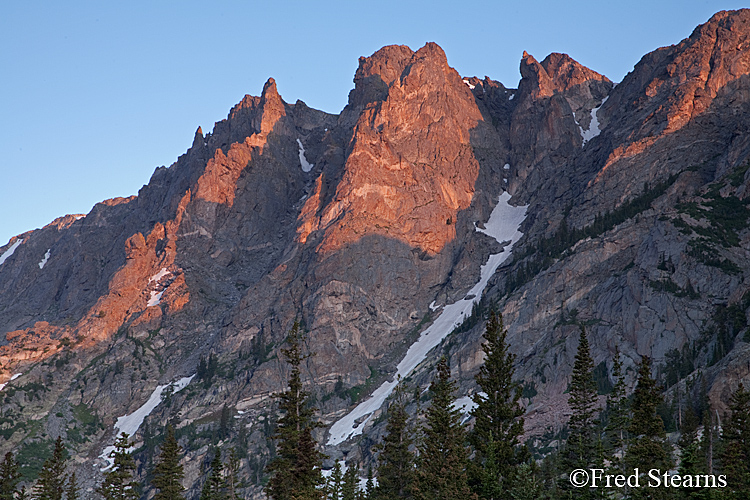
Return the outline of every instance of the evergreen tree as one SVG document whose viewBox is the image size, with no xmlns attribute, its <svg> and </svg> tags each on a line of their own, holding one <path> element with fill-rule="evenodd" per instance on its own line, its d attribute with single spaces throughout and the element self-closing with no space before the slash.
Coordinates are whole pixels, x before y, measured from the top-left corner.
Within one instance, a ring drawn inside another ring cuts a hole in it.
<svg viewBox="0 0 750 500">
<path fill-rule="evenodd" d="M 78 500 L 80 490 L 77 484 L 76 475 L 74 471 L 68 478 L 67 486 L 65 491 L 66 495 L 66 500 Z"/>
<path fill-rule="evenodd" d="M 133 447 L 133 443 L 129 441 L 129 435 L 123 432 L 115 442 L 115 449 L 110 453 L 110 457 L 115 461 L 111 470 L 105 473 L 103 483 L 97 488 L 97 492 L 101 494 L 105 500 L 137 500 L 140 496 L 138 490 L 139 483 L 135 481 L 133 475 L 136 467 L 135 462 L 129 450 Z"/>
<path fill-rule="evenodd" d="M 513 381 L 515 355 L 508 352 L 506 341 L 507 332 L 503 325 L 502 316 L 492 311 L 487 322 L 482 349 L 486 359 L 475 379 L 481 390 L 472 395 L 472 399 L 476 406 L 471 412 L 476 421 L 469 439 L 475 450 L 471 471 L 471 479 L 472 489 L 484 499 L 493 500 L 499 492 L 508 490 L 515 475 L 514 468 L 527 459 L 527 449 L 519 445 L 519 438 L 523 434 L 524 412 L 519 403 L 522 391 L 520 384 Z"/>
<path fill-rule="evenodd" d="M 374 483 L 372 467 L 369 465 L 367 476 L 364 494 L 360 496 L 365 500 L 369 500 L 373 498 L 373 496 L 375 489 L 375 485 Z"/>
<path fill-rule="evenodd" d="M 562 453 L 563 468 L 567 470 L 599 468 L 603 466 L 598 457 L 597 445 L 598 441 L 596 420 L 595 415 L 597 400 L 597 390 L 593 375 L 594 365 L 584 327 L 581 325 L 579 346 L 575 358 L 570 388 L 570 396 L 568 402 L 572 412 L 569 424 L 570 433 Z M 583 499 L 596 497 L 599 490 L 584 488 L 576 491 L 576 497 Z M 571 490 L 573 487 L 567 477 L 562 477 L 560 487 L 564 490 Z"/>
<path fill-rule="evenodd" d="M 161 447 L 161 451 L 154 469 L 151 483 L 158 491 L 152 500 L 182 500 L 184 488 L 181 483 L 184 476 L 183 468 L 180 464 L 180 455 L 182 451 L 175 437 L 173 426 L 167 425 L 167 437 Z"/>
<path fill-rule="evenodd" d="M 422 443 L 420 443 L 414 497 L 420 500 L 440 500 L 473 499 L 477 497 L 469 490 L 466 470 L 468 459 L 468 452 L 465 444 L 466 434 L 462 425 L 460 412 L 454 407 L 456 384 L 450 380 L 450 371 L 447 360 L 444 356 L 437 365 L 437 377 L 430 386 L 432 397 L 431 405 L 426 412 Z"/>
<path fill-rule="evenodd" d="M 750 394 L 741 383 L 739 387 L 731 396 L 729 408 L 731 413 L 724 423 L 721 435 L 723 450 L 721 454 L 722 464 L 722 473 L 726 475 L 728 485 L 727 490 L 731 499 L 750 499 Z"/>
<path fill-rule="evenodd" d="M 543 490 L 540 482 L 537 478 L 537 471 L 534 466 L 528 463 L 523 463 L 516 468 L 516 473 L 510 489 L 508 493 L 508 498 L 515 500 L 538 500 L 543 497 Z"/>
<path fill-rule="evenodd" d="M 21 477 L 18 464 L 12 452 L 6 452 L 4 459 L 0 464 L 0 500 L 13 500 L 17 492 L 16 487 Z"/>
<path fill-rule="evenodd" d="M 658 469 L 664 472 L 668 471 L 672 466 L 670 448 L 666 440 L 666 435 L 663 422 L 656 409 L 664 400 L 656 381 L 651 376 L 651 361 L 649 357 L 644 356 L 639 366 L 638 380 L 633 394 L 632 411 L 632 418 L 627 432 L 632 436 L 625 456 L 625 460 L 628 470 L 639 469 L 641 480 L 644 484 L 648 482 L 647 472 L 652 469 Z M 654 499 L 668 498 L 671 490 L 662 488 L 634 488 L 630 489 L 628 498 L 637 499 L 647 498 Z"/>
<path fill-rule="evenodd" d="M 694 476 L 703 474 L 707 474 L 705 456 L 702 452 L 702 440 L 698 436 L 698 419 L 691 407 L 688 406 L 683 421 L 680 438 L 678 442 L 678 447 L 680 451 L 680 462 L 678 470 L 679 475 L 684 476 Z M 690 487 L 682 486 L 681 491 L 681 496 L 686 500 L 709 500 L 710 494 L 708 490 L 702 487 Z"/>
<path fill-rule="evenodd" d="M 217 448 L 213 459 L 210 465 L 211 472 L 204 484 L 200 496 L 200 500 L 227 500 L 226 489 L 226 484 L 222 473 L 224 468 L 221 458 L 221 451 Z"/>
<path fill-rule="evenodd" d="M 239 480 L 237 476 L 240 466 L 240 461 L 235 448 L 231 448 L 225 469 L 226 473 L 226 483 L 228 491 L 228 496 L 230 500 L 237 500 L 239 497 L 237 491 L 236 491 L 240 486 Z"/>
<path fill-rule="evenodd" d="M 16 497 L 16 500 L 29 500 L 29 496 L 24 485 L 18 491 L 18 493 Z"/>
<path fill-rule="evenodd" d="M 344 474 L 341 492 L 341 500 L 357 500 L 359 489 L 358 467 L 353 466 L 349 466 Z"/>
<path fill-rule="evenodd" d="M 386 426 L 386 433 L 381 444 L 376 448 L 380 453 L 378 457 L 378 485 L 374 490 L 374 498 L 380 500 L 386 500 L 404 498 L 410 498 L 414 479 L 414 458 L 413 453 L 410 449 L 414 442 L 408 427 L 408 416 L 404 399 L 405 388 L 401 380 L 395 390 L 395 398 L 388 408 L 388 420 Z"/>
<path fill-rule="evenodd" d="M 62 438 L 58 437 L 55 443 L 52 457 L 45 461 L 39 475 L 34 491 L 34 495 L 37 500 L 62 500 L 64 492 L 66 480 L 65 469 L 66 453 L 62 442 Z"/>
<path fill-rule="evenodd" d="M 622 372 L 622 362 L 619 350 L 620 349 L 616 347 L 612 370 L 612 375 L 615 381 L 612 391 L 608 394 L 606 405 L 607 424 L 605 430 L 608 454 L 610 459 L 610 470 L 612 474 L 617 474 L 621 472 L 621 462 L 622 450 L 627 438 L 626 431 L 629 425 L 629 401 L 627 397 L 624 376 Z"/>
<path fill-rule="evenodd" d="M 277 456 L 268 464 L 267 471 L 272 475 L 266 487 L 266 493 L 274 500 L 309 500 L 322 498 L 324 492 L 320 487 L 323 482 L 321 468 L 323 455 L 318 450 L 311 431 L 318 425 L 313 420 L 314 409 L 308 405 L 309 395 L 303 389 L 301 378 L 300 367 L 303 358 L 301 349 L 302 335 L 299 323 L 295 322 L 287 339 L 287 348 L 281 350 L 291 367 L 288 390 L 278 395 L 283 416 L 279 419 L 274 437 L 277 441 Z"/>
<path fill-rule="evenodd" d="M 327 488 L 327 496 L 328 500 L 341 500 L 343 476 L 341 465 L 340 461 L 336 461 L 334 465 L 333 469 L 328 481 Z"/>
</svg>

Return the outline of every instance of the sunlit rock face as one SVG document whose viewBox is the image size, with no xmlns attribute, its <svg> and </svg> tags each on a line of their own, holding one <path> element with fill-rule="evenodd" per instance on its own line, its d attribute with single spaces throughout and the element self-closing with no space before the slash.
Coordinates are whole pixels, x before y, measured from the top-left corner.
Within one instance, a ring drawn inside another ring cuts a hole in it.
<svg viewBox="0 0 750 500">
<path fill-rule="evenodd" d="M 327 431 L 395 373 L 421 332 L 428 328 L 447 337 L 434 351 L 419 354 L 410 382 L 420 391 L 428 385 L 434 360 L 447 353 L 464 397 L 476 389 L 472 378 L 480 366 L 482 322 L 467 322 L 457 333 L 435 331 L 442 315 L 480 295 L 471 289 L 483 281 L 482 266 L 514 241 L 512 253 L 488 279 L 483 299 L 504 313 L 518 378 L 527 385 L 527 434 L 535 444 L 545 432 L 558 430 L 567 421 L 567 388 L 580 325 L 586 325 L 600 377 L 608 378 L 615 346 L 630 369 L 646 354 L 662 365 L 675 351 L 696 345 L 693 367 L 703 374 L 711 398 L 720 409 L 739 379 L 747 376 L 746 324 L 738 320 L 719 357 L 713 354 L 724 311 L 746 318 L 747 212 L 750 105 L 750 11 L 720 12 L 680 43 L 648 53 L 618 85 L 564 54 L 552 53 L 540 61 L 524 53 L 517 90 L 490 79 L 458 75 L 440 47 L 431 43 L 417 50 L 391 45 L 360 59 L 348 105 L 336 116 L 283 100 L 270 78 L 259 96 L 245 96 L 209 134 L 198 128 L 189 149 L 172 166 L 158 168 L 137 196 L 104 201 L 84 216 L 63 216 L 44 228 L 19 235 L 0 249 L 0 327 L 6 338 L 0 350 L 3 422 L 0 453 L 59 435 L 67 440 L 86 488 L 96 483 L 118 419 L 148 408 L 135 435 L 143 479 L 153 437 L 169 421 L 177 422 L 185 450 L 186 484 L 196 493 L 211 440 L 224 421 L 223 442 L 242 450 L 241 473 L 251 478 L 246 497 L 258 497 L 275 413 L 272 394 L 284 388 L 287 370 L 279 355 L 286 333 L 296 319 L 307 331 L 304 376 L 326 426 L 317 437 L 328 443 Z M 383 432 L 379 408 L 352 422 L 363 433 L 326 449 L 330 457 L 372 461 L 370 446 Z M 489 220 L 500 199 L 507 213 L 521 214 L 503 238 L 495 236 Z M 190 380 L 155 406 L 148 400 L 169 383 Z M 206 372 L 209 355 L 218 363 Z"/>
</svg>

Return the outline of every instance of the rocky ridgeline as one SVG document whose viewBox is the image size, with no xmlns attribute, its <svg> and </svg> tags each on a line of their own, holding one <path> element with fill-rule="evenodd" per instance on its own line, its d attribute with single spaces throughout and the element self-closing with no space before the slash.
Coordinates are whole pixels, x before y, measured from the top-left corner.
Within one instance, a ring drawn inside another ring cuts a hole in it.
<svg viewBox="0 0 750 500">
<path fill-rule="evenodd" d="M 218 365 L 154 408 L 137 433 L 141 471 L 153 452 L 153 437 L 168 420 L 176 421 L 186 453 L 187 480 L 193 487 L 222 421 L 221 442 L 243 450 L 242 472 L 257 481 L 270 454 L 268 439 L 274 414 L 271 395 L 281 389 L 287 373 L 277 354 L 294 319 L 300 319 L 308 332 L 305 371 L 325 423 L 332 424 L 390 376 L 418 334 L 440 315 L 442 307 L 464 298 L 480 277 L 480 268 L 502 245 L 481 231 L 502 192 L 510 191 L 513 205 L 530 205 L 521 230 L 525 235 L 490 282 L 483 305 L 492 302 L 503 312 L 526 391 L 527 434 L 535 439 L 560 429 L 567 420 L 566 392 L 580 323 L 587 325 L 601 381 L 607 379 L 616 345 L 631 369 L 644 354 L 665 365 L 676 353 L 692 352 L 679 383 L 701 368 L 711 399 L 721 411 L 728 395 L 748 373 L 746 275 L 750 269 L 746 171 L 750 154 L 750 11 L 720 12 L 681 43 L 648 53 L 618 85 L 563 54 L 551 54 L 540 62 L 524 52 L 518 90 L 489 79 L 462 78 L 432 42 L 417 51 L 392 45 L 360 59 L 348 105 L 336 116 L 284 101 L 270 78 L 259 97 L 245 96 L 208 135 L 198 128 L 190 149 L 168 168 L 160 167 L 135 197 L 104 201 L 84 216 L 65 216 L 41 229 L 19 235 L 0 250 L 0 327 L 7 340 L 0 346 L 2 413 L 0 452 L 13 448 L 29 455 L 60 434 L 67 440 L 88 486 L 97 479 L 102 448 L 112 444 L 114 422 L 144 405 L 157 386 L 193 375 L 212 352 Z M 473 391 L 483 324 L 470 321 L 417 367 L 411 383 L 425 386 L 437 355 L 447 351 L 465 393 Z M 360 438 L 326 450 L 332 458 L 372 459 L 370 445 L 383 431 L 376 412 Z"/>
</svg>

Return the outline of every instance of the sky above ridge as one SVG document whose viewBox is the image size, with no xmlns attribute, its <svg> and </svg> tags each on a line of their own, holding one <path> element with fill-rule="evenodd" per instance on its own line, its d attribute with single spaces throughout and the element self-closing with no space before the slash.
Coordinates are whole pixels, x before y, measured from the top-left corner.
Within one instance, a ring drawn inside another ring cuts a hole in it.
<svg viewBox="0 0 750 500">
<path fill-rule="evenodd" d="M 524 49 L 541 61 L 549 52 L 562 52 L 618 83 L 648 51 L 679 42 L 719 10 L 742 8 L 741 2 L 714 0 L 603 2 L 559 2 L 538 0 L 489 2 L 426 1 L 422 2 L 303 2 L 203 1 L 59 2 L 30 0 L 26 2 L 4 2 L 0 19 L 0 114 L 5 128 L 0 137 L 0 247 L 15 235 L 44 225 L 67 213 L 87 213 L 98 200 L 135 194 L 158 166 L 171 164 L 190 147 L 197 126 L 209 132 L 245 94 L 259 95 L 268 77 L 274 77 L 281 96 L 290 104 L 299 99 L 314 108 L 337 114 L 345 106 L 359 56 L 368 56 L 386 44 L 406 44 L 414 50 L 433 40 L 445 50 L 449 63 L 463 76 L 488 76 L 514 88 L 520 79 L 519 62 Z"/>
</svg>

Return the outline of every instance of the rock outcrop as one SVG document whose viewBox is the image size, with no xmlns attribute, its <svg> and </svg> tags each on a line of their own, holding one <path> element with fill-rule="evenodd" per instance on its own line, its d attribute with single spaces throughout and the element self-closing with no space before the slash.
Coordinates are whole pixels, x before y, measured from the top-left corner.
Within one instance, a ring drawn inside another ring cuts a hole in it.
<svg viewBox="0 0 750 500">
<path fill-rule="evenodd" d="M 332 424 L 394 373 L 406 350 L 447 305 L 463 299 L 480 278 L 481 266 L 504 246 L 482 232 L 501 193 L 509 191 L 515 205 L 528 205 L 522 238 L 490 281 L 482 306 L 491 303 L 504 313 L 512 350 L 518 355 L 517 376 L 527 386 L 527 435 L 534 444 L 567 422 L 566 393 L 580 324 L 586 325 L 599 375 L 608 380 L 615 346 L 623 353 L 626 369 L 648 354 L 667 371 L 670 360 L 689 351 L 693 369 L 669 387 L 684 391 L 702 376 L 719 410 L 738 381 L 747 377 L 749 226 L 750 10 L 718 13 L 681 43 L 648 53 L 618 85 L 563 54 L 552 53 L 540 62 L 524 52 L 518 90 L 488 78 L 460 77 L 436 43 L 415 50 L 391 45 L 360 59 L 348 105 L 336 116 L 283 100 L 270 78 L 259 96 L 245 96 L 209 134 L 198 128 L 189 149 L 170 167 L 159 167 L 137 196 L 104 201 L 84 216 L 64 216 L 43 228 L 20 235 L 0 249 L 0 381 L 3 393 L 0 449 L 27 449 L 60 434 L 68 443 L 87 488 L 100 477 L 101 451 L 112 442 L 116 420 L 139 409 L 158 387 L 204 371 L 153 409 L 136 434 L 140 475 L 154 451 L 154 437 L 167 421 L 177 421 L 189 486 L 194 490 L 215 433 L 242 451 L 241 471 L 252 480 L 245 496 L 259 495 L 275 412 L 271 395 L 283 388 L 287 369 L 278 357 L 290 324 L 299 319 L 307 332 L 304 374 L 326 424 Z M 481 323 L 469 320 L 417 366 L 410 382 L 425 387 L 437 355 L 447 353 L 465 394 L 475 390 L 473 377 L 480 365 Z M 326 450 L 332 458 L 372 459 L 369 445 L 383 430 L 377 414 L 364 425 L 364 436 Z M 209 355 L 216 363 L 206 372 Z"/>
</svg>

